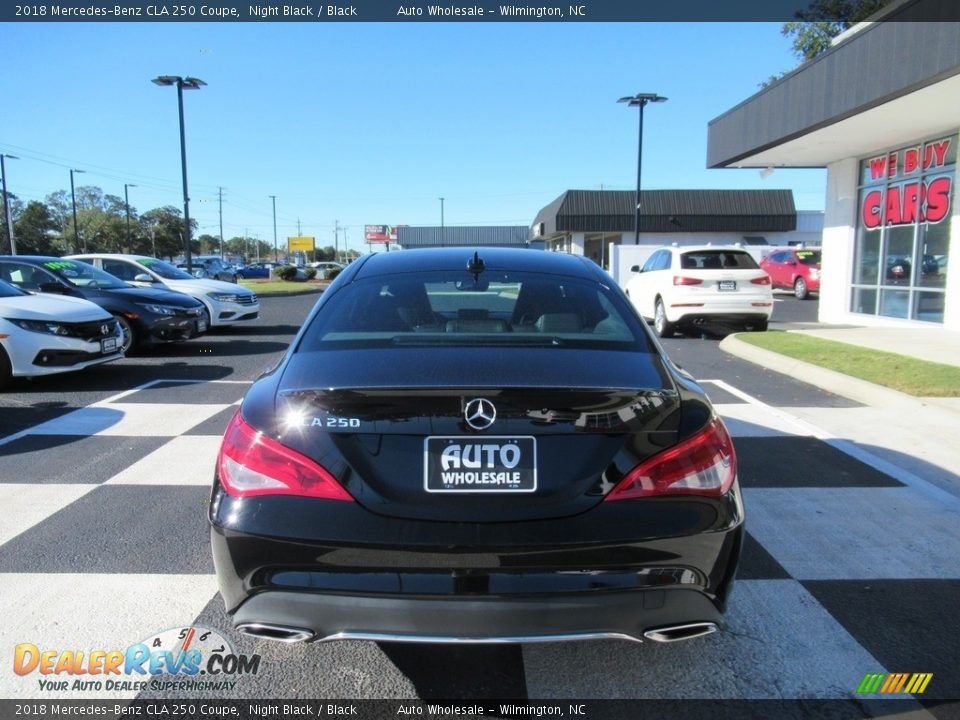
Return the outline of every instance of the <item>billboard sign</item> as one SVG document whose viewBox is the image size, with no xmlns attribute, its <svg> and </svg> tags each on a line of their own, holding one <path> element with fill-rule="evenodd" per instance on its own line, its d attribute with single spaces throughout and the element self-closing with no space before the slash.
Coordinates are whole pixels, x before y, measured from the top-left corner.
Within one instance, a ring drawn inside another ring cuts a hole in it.
<svg viewBox="0 0 960 720">
<path fill-rule="evenodd" d="M 396 226 L 380 225 L 365 225 L 365 242 L 370 243 L 395 243 L 397 240 L 397 233 Z"/>
<path fill-rule="evenodd" d="M 288 250 L 290 253 L 299 252 L 313 252 L 315 249 L 315 237 L 311 236 L 299 236 L 297 237 L 288 237 Z"/>
</svg>

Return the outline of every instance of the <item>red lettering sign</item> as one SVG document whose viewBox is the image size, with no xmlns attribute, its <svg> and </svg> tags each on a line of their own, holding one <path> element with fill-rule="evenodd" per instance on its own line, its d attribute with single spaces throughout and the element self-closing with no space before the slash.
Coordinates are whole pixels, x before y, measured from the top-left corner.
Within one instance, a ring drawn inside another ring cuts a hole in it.
<svg viewBox="0 0 960 720">
<path fill-rule="evenodd" d="M 860 213 L 862 225 L 867 230 L 879 228 L 881 223 L 891 226 L 909 225 L 916 222 L 937 223 L 943 220 L 949 215 L 952 190 L 952 177 L 938 177 L 926 182 L 913 182 L 889 186 L 885 191 L 878 189 L 869 191 L 864 195 Z M 881 208 L 886 214 L 881 218 Z"/>
</svg>

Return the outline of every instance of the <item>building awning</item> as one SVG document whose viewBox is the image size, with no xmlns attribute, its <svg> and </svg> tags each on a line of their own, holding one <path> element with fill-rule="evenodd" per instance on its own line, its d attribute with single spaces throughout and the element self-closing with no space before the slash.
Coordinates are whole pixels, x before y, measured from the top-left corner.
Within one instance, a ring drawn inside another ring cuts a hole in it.
<svg viewBox="0 0 960 720">
<path fill-rule="evenodd" d="M 865 23 L 818 57 L 711 121 L 708 128 L 707 167 L 822 167 L 842 158 L 860 157 L 960 127 L 960 23 L 956 22 L 956 0 L 910 0 L 892 8 L 881 22 Z"/>
<path fill-rule="evenodd" d="M 640 233 L 712 232 L 773 232 L 794 230 L 796 226 L 796 210 L 791 190 L 650 190 L 641 192 Z M 568 190 L 538 213 L 533 226 L 533 238 L 548 237 L 571 232 L 602 233 L 633 233 L 635 221 L 635 191 Z"/>
<path fill-rule="evenodd" d="M 527 247 L 529 243 L 529 228 L 522 226 L 399 226 L 398 230 L 397 242 L 406 249 L 419 248 L 478 246 L 483 247 Z"/>
</svg>

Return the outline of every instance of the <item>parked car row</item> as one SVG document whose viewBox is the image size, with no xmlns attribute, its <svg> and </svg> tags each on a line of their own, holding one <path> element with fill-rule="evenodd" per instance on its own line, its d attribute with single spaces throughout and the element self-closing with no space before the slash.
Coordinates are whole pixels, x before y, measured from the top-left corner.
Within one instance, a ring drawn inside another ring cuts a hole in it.
<svg viewBox="0 0 960 720">
<path fill-rule="evenodd" d="M 184 341 L 206 332 L 212 326 L 222 326 L 257 319 L 260 301 L 252 291 L 226 282 L 198 278 L 152 257 L 114 254 L 88 254 L 62 257 L 42 256 L 0 256 L 0 387 L 16 376 L 29 377 L 76 370 L 117 359 L 134 350 L 149 348 L 159 343 Z"/>
</svg>

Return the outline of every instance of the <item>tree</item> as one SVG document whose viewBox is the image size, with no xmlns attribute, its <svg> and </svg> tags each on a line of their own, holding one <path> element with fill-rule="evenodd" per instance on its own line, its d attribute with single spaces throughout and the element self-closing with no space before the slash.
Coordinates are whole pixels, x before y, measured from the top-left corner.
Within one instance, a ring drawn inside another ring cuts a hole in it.
<svg viewBox="0 0 960 720">
<path fill-rule="evenodd" d="M 143 236 L 138 241 L 140 252 L 157 256 L 174 258 L 184 255 L 186 248 L 183 233 L 183 220 L 181 211 L 173 206 L 165 206 L 143 213 L 140 217 L 142 232 L 137 235 Z M 199 253 L 199 244 L 195 238 L 191 242 L 191 253 Z M 192 239 L 196 228 L 196 221 L 191 218 L 191 235 Z"/>
<path fill-rule="evenodd" d="M 781 30 L 781 34 L 792 39 L 793 50 L 801 61 L 808 61 L 818 56 L 830 48 L 833 38 L 853 25 L 864 20 L 888 4 L 891 0 L 814 0 L 808 10 L 796 12 L 798 20 L 785 23 Z"/>
<path fill-rule="evenodd" d="M 205 233 L 196 238 L 199 245 L 201 254 L 220 255 L 220 238 Z"/>
<path fill-rule="evenodd" d="M 14 221 L 15 237 L 17 252 L 21 254 L 60 255 L 66 250 L 56 232 L 57 226 L 49 209 L 44 203 L 37 201 L 31 201 L 18 215 Z"/>
</svg>

